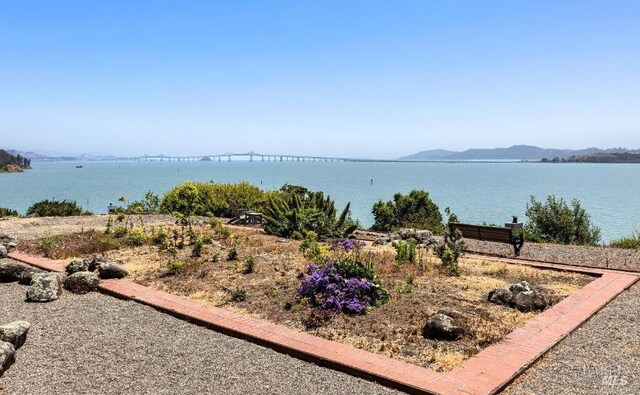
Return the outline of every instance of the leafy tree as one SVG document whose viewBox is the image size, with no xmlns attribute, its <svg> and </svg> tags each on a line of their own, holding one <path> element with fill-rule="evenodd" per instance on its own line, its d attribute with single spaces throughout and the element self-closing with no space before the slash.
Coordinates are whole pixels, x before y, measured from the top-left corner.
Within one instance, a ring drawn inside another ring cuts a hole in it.
<svg viewBox="0 0 640 395">
<path fill-rule="evenodd" d="M 400 193 L 396 193 L 392 201 L 385 202 L 381 200 L 375 203 L 372 210 L 374 217 L 374 224 L 371 230 L 384 231 L 391 231 L 396 230 L 401 227 L 406 227 L 420 229 L 427 229 L 436 232 L 442 232 L 444 228 L 442 224 L 442 216 L 437 205 L 430 198 L 428 192 L 421 190 L 412 190 L 407 196 Z"/>
<path fill-rule="evenodd" d="M 570 207 L 562 198 L 558 199 L 553 195 L 548 195 L 545 203 L 537 201 L 533 195 L 528 205 L 527 203 L 526 216 L 530 219 L 525 226 L 525 231 L 545 241 L 563 244 L 588 245 L 597 245 L 600 240 L 600 229 L 591 224 L 589 215 L 581 205 L 577 199 L 573 199 Z"/>
</svg>

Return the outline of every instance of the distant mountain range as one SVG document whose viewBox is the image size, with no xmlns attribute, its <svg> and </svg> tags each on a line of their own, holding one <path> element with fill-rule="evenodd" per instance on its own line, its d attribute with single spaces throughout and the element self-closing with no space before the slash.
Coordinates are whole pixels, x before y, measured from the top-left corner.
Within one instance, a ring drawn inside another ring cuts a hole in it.
<svg viewBox="0 0 640 395">
<path fill-rule="evenodd" d="M 438 149 L 423 151 L 410 155 L 398 159 L 407 161 L 418 160 L 449 160 L 453 161 L 460 160 L 541 160 L 544 158 L 551 160 L 554 158 L 564 159 L 574 156 L 578 156 L 599 153 L 613 153 L 636 152 L 636 150 L 621 148 L 602 149 L 596 148 L 589 148 L 578 150 L 542 148 L 536 146 L 522 145 L 516 145 L 506 148 L 480 149 L 470 149 L 463 151 L 450 151 Z"/>
<path fill-rule="evenodd" d="M 515 145 L 507 148 L 479 149 L 470 149 L 463 151 L 452 151 L 440 149 L 428 150 L 397 158 L 402 161 L 433 161 L 500 160 L 517 160 L 539 161 L 543 159 L 560 161 L 574 157 L 582 157 L 586 155 L 599 154 L 640 153 L 640 150 L 621 148 L 602 149 L 593 147 L 579 150 L 544 148 L 527 145 Z M 77 161 L 94 161 L 116 159 L 116 156 L 108 155 L 93 156 L 85 154 L 78 156 L 47 156 L 32 152 L 25 152 L 14 150 L 5 150 L 10 154 L 15 156 L 20 155 L 34 162 Z"/>
</svg>

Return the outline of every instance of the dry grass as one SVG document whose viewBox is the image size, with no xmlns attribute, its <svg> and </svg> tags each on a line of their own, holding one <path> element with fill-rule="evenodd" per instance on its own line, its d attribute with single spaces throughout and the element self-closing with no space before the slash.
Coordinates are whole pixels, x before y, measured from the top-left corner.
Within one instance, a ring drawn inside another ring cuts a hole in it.
<svg viewBox="0 0 640 395">
<path fill-rule="evenodd" d="M 559 272 L 497 262 L 486 259 L 462 259 L 460 263 L 460 277 L 448 277 L 440 268 L 438 259 L 430 253 L 422 253 L 420 263 L 398 265 L 395 261 L 395 250 L 390 246 L 367 246 L 360 253 L 360 260 L 373 262 L 381 282 L 391 293 L 391 302 L 360 316 L 336 315 L 329 317 L 309 316 L 313 309 L 304 301 L 299 301 L 296 292 L 310 262 L 299 250 L 299 242 L 271 237 L 256 229 L 234 228 L 229 236 L 205 227 L 197 227 L 199 233 L 212 236 L 214 243 L 203 245 L 201 257 L 191 257 L 191 248 L 187 247 L 173 254 L 161 251 L 157 246 L 126 247 L 106 252 L 109 257 L 122 261 L 136 282 L 171 293 L 184 296 L 208 306 L 216 306 L 270 321 L 329 339 L 440 371 L 450 370 L 485 347 L 500 340 L 506 335 L 535 317 L 537 313 L 525 313 L 486 302 L 488 291 L 526 279 L 553 304 L 580 288 L 593 279 L 589 276 L 573 273 Z M 443 308 L 455 308 L 463 313 L 458 321 L 465 331 L 464 338 L 451 342 L 428 340 L 421 335 L 427 318 Z M 254 272 L 247 274 L 245 269 L 247 257 L 253 257 L 255 264 Z M 245 292 L 245 301 L 234 301 L 234 293 Z M 230 251 L 235 248 L 238 254 L 238 260 L 227 260 Z M 171 270 L 177 261 L 183 263 L 179 270 Z"/>
</svg>

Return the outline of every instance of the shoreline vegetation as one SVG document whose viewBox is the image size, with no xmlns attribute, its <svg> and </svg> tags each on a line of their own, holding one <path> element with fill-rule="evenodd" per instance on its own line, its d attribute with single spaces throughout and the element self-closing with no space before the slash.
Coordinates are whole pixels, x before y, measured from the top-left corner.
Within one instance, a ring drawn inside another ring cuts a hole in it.
<svg viewBox="0 0 640 395">
<path fill-rule="evenodd" d="M 242 210 L 262 213 L 266 233 L 286 238 L 303 239 L 306 232 L 312 231 L 322 240 L 348 237 L 356 229 L 365 230 L 359 221 L 351 217 L 350 204 L 338 211 L 331 197 L 320 191 L 312 191 L 302 186 L 286 184 L 278 190 L 265 190 L 246 182 L 234 183 L 198 182 L 185 181 L 161 196 L 149 191 L 139 201 L 129 201 L 124 195 L 119 198 L 119 206 L 109 207 L 114 214 L 170 214 L 187 220 L 193 216 L 225 218 L 237 217 Z M 606 246 L 601 242 L 600 229 L 592 223 L 589 215 L 575 198 L 568 204 L 564 199 L 549 195 L 546 200 L 538 201 L 532 195 L 530 201 L 525 203 L 527 220 L 524 227 L 525 244 L 538 243 L 552 243 L 576 245 Z M 369 230 L 391 232 L 403 228 L 411 228 L 431 231 L 436 235 L 443 235 L 446 228 L 440 207 L 431 200 L 428 191 L 414 190 L 406 195 L 397 192 L 390 201 L 379 200 L 371 207 L 375 222 Z M 48 217 L 82 215 L 92 215 L 74 201 L 43 200 L 27 208 L 26 217 Z M 640 249 L 640 232 L 636 231 L 630 235 L 610 241 L 609 246 L 634 249 Z M 18 212 L 10 208 L 0 207 L 0 218 L 22 216 Z M 478 225 L 497 226 L 486 222 Z"/>
<path fill-rule="evenodd" d="M 31 160 L 21 155 L 13 155 L 2 149 L 0 149 L 0 173 L 15 173 L 22 172 L 26 169 L 31 169 Z"/>
</svg>

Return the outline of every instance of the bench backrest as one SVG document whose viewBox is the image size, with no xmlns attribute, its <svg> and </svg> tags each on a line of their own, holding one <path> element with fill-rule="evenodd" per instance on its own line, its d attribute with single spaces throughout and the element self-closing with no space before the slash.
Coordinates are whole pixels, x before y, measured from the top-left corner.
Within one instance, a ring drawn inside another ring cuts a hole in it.
<svg viewBox="0 0 640 395">
<path fill-rule="evenodd" d="M 459 230 L 464 238 L 477 239 L 477 240 L 499 242 L 512 243 L 512 229 L 506 228 L 487 226 L 453 223 L 448 223 L 452 228 Z"/>
</svg>

